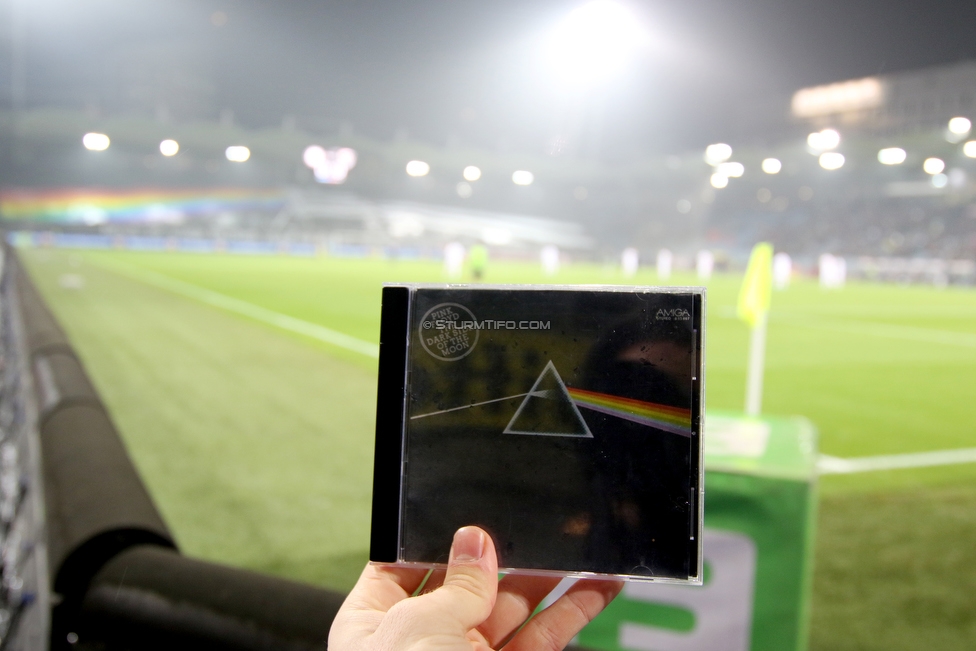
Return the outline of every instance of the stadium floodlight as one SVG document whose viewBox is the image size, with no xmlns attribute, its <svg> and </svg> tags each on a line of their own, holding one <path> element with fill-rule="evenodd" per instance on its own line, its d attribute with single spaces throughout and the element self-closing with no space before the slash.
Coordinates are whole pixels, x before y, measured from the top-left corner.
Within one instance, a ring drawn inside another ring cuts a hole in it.
<svg viewBox="0 0 976 651">
<path fill-rule="evenodd" d="M 109 148 L 110 144 L 110 139 L 106 134 L 94 132 L 89 132 L 83 136 L 82 141 L 85 148 L 91 151 L 103 151 Z"/>
<path fill-rule="evenodd" d="M 923 163 L 923 169 L 927 174 L 934 175 L 942 173 L 945 168 L 945 163 L 943 160 L 936 157 L 929 157 Z"/>
<path fill-rule="evenodd" d="M 716 166 L 728 160 L 732 154 L 732 149 L 730 145 L 723 143 L 716 143 L 706 147 L 704 158 L 709 165 Z"/>
<path fill-rule="evenodd" d="M 328 158 L 325 150 L 323 147 L 316 145 L 311 145 L 306 148 L 303 153 L 303 161 L 306 166 L 314 170 L 324 164 Z"/>
<path fill-rule="evenodd" d="M 166 157 L 171 157 L 175 155 L 179 152 L 179 146 L 178 142 L 172 139 L 165 139 L 159 143 L 159 150 L 162 155 Z"/>
<path fill-rule="evenodd" d="M 807 139 L 807 143 L 810 148 L 818 152 L 827 151 L 834 149 L 839 145 L 841 140 L 840 135 L 836 130 L 827 128 L 820 131 L 809 134 Z"/>
<path fill-rule="evenodd" d="M 419 160 L 411 160 L 406 165 L 406 173 L 412 177 L 422 177 L 427 175 L 430 171 L 430 166 L 427 162 Z"/>
<path fill-rule="evenodd" d="M 947 174 L 939 173 L 935 174 L 931 177 L 931 183 L 934 187 L 939 188 L 943 188 L 947 185 L 949 180 Z"/>
<path fill-rule="evenodd" d="M 303 151 L 303 161 L 305 165 L 312 169 L 315 177 L 318 182 L 326 184 L 343 184 L 347 178 L 350 170 L 355 167 L 358 159 L 356 151 L 347 147 L 331 148 L 327 150 L 317 145 L 311 145 Z"/>
<path fill-rule="evenodd" d="M 776 158 L 767 158 L 763 160 L 761 165 L 763 172 L 773 175 L 779 173 L 782 168 L 782 164 L 780 160 Z"/>
<path fill-rule="evenodd" d="M 971 121 L 965 117 L 954 117 L 948 121 L 948 128 L 951 133 L 958 135 L 963 135 L 967 134 L 971 131 L 972 125 Z"/>
<path fill-rule="evenodd" d="M 463 178 L 467 181 L 472 182 L 476 181 L 480 179 L 482 174 L 481 170 L 476 166 L 471 165 L 464 168 L 462 174 Z"/>
<path fill-rule="evenodd" d="M 532 184 L 534 180 L 534 176 L 531 171 L 521 170 L 517 170 L 512 175 L 512 180 L 514 184 L 521 186 L 527 186 Z"/>
<path fill-rule="evenodd" d="M 716 168 L 716 173 L 730 178 L 740 178 L 744 173 L 744 164 L 737 162 L 727 162 L 719 164 Z"/>
<path fill-rule="evenodd" d="M 963 152 L 965 156 L 972 158 L 976 158 L 976 140 L 972 140 L 966 142 L 963 146 Z"/>
<path fill-rule="evenodd" d="M 804 118 L 818 117 L 863 110 L 880 106 L 884 102 L 885 92 L 884 84 L 876 78 L 867 78 L 802 89 L 795 93 L 792 100 L 792 112 L 795 117 Z"/>
<path fill-rule="evenodd" d="M 728 186 L 729 180 L 727 176 L 717 173 L 711 175 L 710 179 L 710 183 L 714 188 L 718 189 L 722 189 Z"/>
<path fill-rule="evenodd" d="M 248 147 L 240 145 L 226 147 L 225 154 L 227 161 L 242 163 L 250 159 L 250 151 Z"/>
<path fill-rule="evenodd" d="M 587 86 L 599 80 L 614 76 L 620 72 L 648 40 L 647 34 L 638 21 L 626 7 L 611 0 L 593 0 L 571 11 L 552 31 L 544 46 L 546 58 L 560 80 L 569 85 L 577 87 Z"/>
<path fill-rule="evenodd" d="M 907 154 L 904 149 L 896 147 L 880 149 L 877 156 L 879 162 L 885 165 L 897 165 L 901 164 L 906 160 Z"/>
<path fill-rule="evenodd" d="M 825 152 L 819 156 L 819 163 L 822 168 L 826 170 L 836 170 L 841 168 L 845 162 L 845 158 L 843 154 L 836 152 Z"/>
<path fill-rule="evenodd" d="M 472 186 L 467 182 L 462 181 L 457 184 L 456 189 L 457 195 L 462 198 L 469 198 L 472 196 L 473 190 Z"/>
</svg>

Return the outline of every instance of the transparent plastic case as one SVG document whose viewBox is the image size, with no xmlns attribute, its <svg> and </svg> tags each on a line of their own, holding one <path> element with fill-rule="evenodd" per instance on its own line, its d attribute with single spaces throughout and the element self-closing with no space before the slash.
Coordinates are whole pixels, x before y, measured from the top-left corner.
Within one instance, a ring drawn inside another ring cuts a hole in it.
<svg viewBox="0 0 976 651">
<path fill-rule="evenodd" d="M 693 583 L 701 583 L 704 288 L 582 286 L 391 285 L 384 287 L 383 297 L 370 560 L 375 562 L 437 566 L 446 563 L 454 530 L 465 525 L 479 525 L 493 537 L 502 571 Z"/>
</svg>

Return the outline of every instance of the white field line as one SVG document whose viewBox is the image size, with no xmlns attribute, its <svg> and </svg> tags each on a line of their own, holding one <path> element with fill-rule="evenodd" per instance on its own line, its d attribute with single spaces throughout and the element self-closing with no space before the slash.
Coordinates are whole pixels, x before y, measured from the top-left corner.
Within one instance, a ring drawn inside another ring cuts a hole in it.
<svg viewBox="0 0 976 651">
<path fill-rule="evenodd" d="M 264 308 L 260 306 L 154 272 L 113 262 L 95 261 L 88 260 L 99 267 L 220 309 L 235 313 L 287 331 L 299 334 L 374 359 L 378 359 L 380 349 L 377 345 L 319 325 Z"/>
<path fill-rule="evenodd" d="M 292 317 L 182 281 L 157 273 L 116 263 L 97 261 L 97 266 L 198 301 L 348 350 L 376 359 L 379 353 L 379 346 L 316 324 Z M 819 474 L 846 474 L 875 471 L 976 463 L 976 448 L 960 449 L 845 459 L 821 454 L 817 464 Z M 911 330 L 916 337 L 924 332 L 926 341 L 934 341 L 933 335 L 958 335 L 952 342 L 940 337 L 937 342 L 976 347 L 975 337 L 961 333 L 895 326 L 889 327 L 902 331 Z M 868 326 L 872 331 L 877 326 Z"/>
<path fill-rule="evenodd" d="M 819 474 L 847 474 L 864 472 L 954 465 L 970 463 L 976 463 L 976 447 L 925 452 L 852 458 L 846 459 L 820 454 L 817 464 Z"/>
</svg>

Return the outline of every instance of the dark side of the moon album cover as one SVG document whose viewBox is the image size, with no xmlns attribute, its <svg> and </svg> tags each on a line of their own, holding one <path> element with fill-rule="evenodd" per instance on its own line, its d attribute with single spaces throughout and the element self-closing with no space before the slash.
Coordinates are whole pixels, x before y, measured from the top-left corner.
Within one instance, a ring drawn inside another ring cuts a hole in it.
<svg viewBox="0 0 976 651">
<path fill-rule="evenodd" d="M 585 287 L 386 286 L 383 295 L 371 552 L 372 561 L 433 565 L 446 563 L 454 530 L 465 525 L 480 525 L 494 538 L 500 568 L 569 574 L 594 573 L 636 578 L 700 582 L 702 365 L 704 289 Z"/>
</svg>

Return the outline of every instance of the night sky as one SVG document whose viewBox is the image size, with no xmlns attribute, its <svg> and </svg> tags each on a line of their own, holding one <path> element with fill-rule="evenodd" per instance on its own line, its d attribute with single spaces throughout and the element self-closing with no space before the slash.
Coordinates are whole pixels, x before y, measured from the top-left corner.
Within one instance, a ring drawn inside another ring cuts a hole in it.
<svg viewBox="0 0 976 651">
<path fill-rule="evenodd" d="M 718 139 L 762 137 L 783 114 L 792 91 L 805 86 L 976 58 L 976 4 L 970 1 L 878 0 L 704 0 L 624 2 L 650 31 L 654 46 L 613 83 L 591 91 L 569 119 L 565 104 L 547 85 L 537 64 L 540 36 L 582 2 L 497 0 L 490 2 L 397 2 L 132 0 L 4 0 L 5 16 L 15 4 L 22 15 L 27 106 L 66 106 L 108 113 L 148 111 L 165 104 L 171 119 L 215 118 L 222 109 L 231 109 L 237 122 L 250 128 L 277 125 L 289 114 L 304 128 L 325 133 L 347 128 L 380 139 L 408 137 L 439 145 L 450 144 L 529 152 L 545 151 L 569 120 L 584 126 L 573 132 L 581 155 L 624 158 L 696 147 Z M 10 97 L 10 31 L 5 29 L 2 84 L 5 104 Z"/>
</svg>

